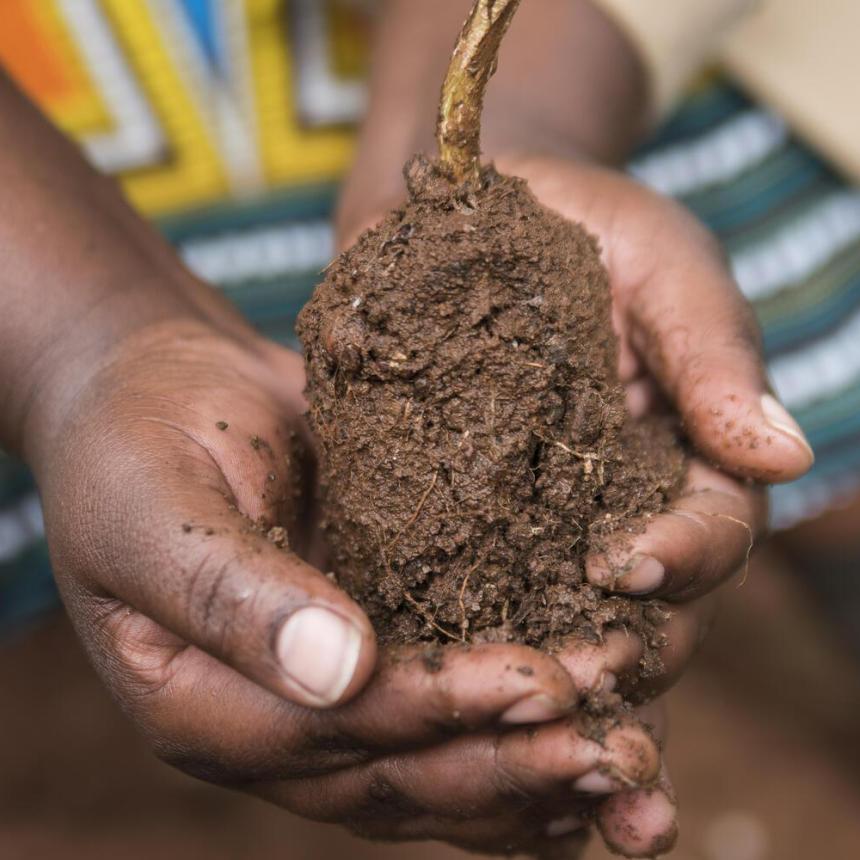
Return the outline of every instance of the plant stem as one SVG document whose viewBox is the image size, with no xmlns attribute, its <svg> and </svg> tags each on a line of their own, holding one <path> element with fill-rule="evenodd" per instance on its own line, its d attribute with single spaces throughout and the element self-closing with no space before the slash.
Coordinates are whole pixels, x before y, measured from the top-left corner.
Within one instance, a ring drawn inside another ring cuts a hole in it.
<svg viewBox="0 0 860 860">
<path fill-rule="evenodd" d="M 486 87 L 496 69 L 499 47 L 521 0 L 476 0 L 457 42 L 443 86 L 437 130 L 441 164 L 457 184 L 478 180 L 480 176 L 480 134 L 481 118 Z"/>
</svg>

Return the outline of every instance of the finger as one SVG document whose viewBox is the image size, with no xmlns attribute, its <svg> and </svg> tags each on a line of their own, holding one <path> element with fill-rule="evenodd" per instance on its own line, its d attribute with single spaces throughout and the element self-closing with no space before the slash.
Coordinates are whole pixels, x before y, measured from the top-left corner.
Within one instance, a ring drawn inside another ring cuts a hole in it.
<svg viewBox="0 0 860 860">
<path fill-rule="evenodd" d="M 814 460 L 811 447 L 793 417 L 769 394 L 760 347 L 760 335 L 752 310 L 740 294 L 723 260 L 723 255 L 709 234 L 680 209 L 669 210 L 659 235 L 672 244 L 650 275 L 629 288 L 625 304 L 629 317 L 632 342 L 664 389 L 671 395 L 697 448 L 722 467 L 738 476 L 751 477 L 771 483 L 795 479 L 808 470 Z"/>
<path fill-rule="evenodd" d="M 747 563 L 755 540 L 766 524 L 766 497 L 763 490 L 739 482 L 699 461 L 691 463 L 684 493 L 673 502 L 669 510 L 643 521 L 640 534 L 626 534 L 600 553 L 591 555 L 586 562 L 586 573 L 590 582 L 608 590 L 626 594 L 657 596 L 673 600 L 689 600 L 710 592 Z"/>
<path fill-rule="evenodd" d="M 422 647 L 382 653 L 379 668 L 365 690 L 349 703 L 330 711 L 317 711 L 293 706 L 270 694 L 201 650 L 189 646 L 150 620 L 116 602 L 96 616 L 91 611 L 88 638 L 97 630 L 96 654 L 110 654 L 108 680 L 123 703 L 148 730 L 150 737 L 170 739 L 171 748 L 165 751 L 172 764 L 214 780 L 264 778 L 275 773 L 321 773 L 390 752 L 426 746 L 481 727 L 533 723 L 557 718 L 571 709 L 579 696 L 570 677 L 553 657 L 522 646 Z M 220 702 L 217 714 L 212 714 L 211 702 Z"/>
<path fill-rule="evenodd" d="M 585 737 L 582 723 L 572 719 L 523 730 L 514 730 L 508 733 L 469 735 L 429 749 L 387 757 L 318 778 L 260 785 L 257 790 L 264 796 L 305 817 L 331 821 L 399 813 L 405 815 L 425 814 L 463 820 L 496 815 L 524 809 L 534 802 L 562 791 L 576 791 L 589 796 L 627 787 L 652 784 L 659 772 L 659 753 L 650 734 L 638 722 L 623 722 L 608 731 L 600 742 Z"/>
<path fill-rule="evenodd" d="M 367 683 L 376 661 L 375 635 L 362 609 L 321 574 L 290 551 L 280 549 L 249 528 L 237 513 L 188 505 L 182 513 L 187 521 L 201 524 L 202 532 L 186 533 L 181 525 L 160 549 L 157 559 L 139 557 L 133 587 L 117 589 L 117 594 L 185 640 L 211 654 L 269 690 L 299 704 L 316 708 L 330 707 L 350 699 Z"/>
<path fill-rule="evenodd" d="M 580 639 L 571 639 L 556 656 L 558 660 L 571 676 L 578 688 L 611 693 L 617 689 L 620 676 L 628 674 L 638 667 L 644 648 L 642 641 L 636 634 L 623 630 L 611 630 L 605 634 L 602 641 L 598 643 Z"/>
<path fill-rule="evenodd" d="M 613 851 L 626 857 L 651 858 L 668 853 L 674 847 L 678 833 L 676 796 L 664 766 L 657 785 L 618 793 L 605 800 L 598 809 L 597 818 L 598 827 L 608 847 Z"/>
<path fill-rule="evenodd" d="M 303 729 L 297 715 L 327 712 L 302 708 L 268 691 L 204 651 L 189 645 L 167 629 L 117 600 L 95 603 L 86 599 L 74 615 L 81 623 L 79 632 L 105 683 L 147 738 L 155 754 L 165 762 L 193 776 L 218 784 L 232 785 L 249 779 L 270 777 L 274 773 L 301 771 L 308 759 L 302 746 Z M 329 757 L 336 763 L 338 756 L 333 754 Z"/>
<path fill-rule="evenodd" d="M 448 738 L 453 734 L 493 725 L 517 725 L 549 722 L 569 714 L 581 696 L 572 679 L 554 657 L 523 645 L 485 644 L 472 646 L 436 645 L 401 648 L 384 653 L 378 673 L 365 692 L 348 706 L 316 720 L 331 732 L 341 731 L 379 749 L 390 749 Z"/>
<path fill-rule="evenodd" d="M 133 671 L 138 674 L 145 666 L 154 684 L 141 691 L 131 699 L 133 711 L 146 707 L 143 727 L 160 738 L 159 752 L 164 759 L 197 777 L 229 785 L 241 785 L 260 778 L 297 779 L 304 813 L 333 820 L 344 810 L 330 810 L 331 793 L 329 783 L 300 778 L 314 768 L 296 750 L 300 748 L 299 736 L 305 731 L 292 717 L 301 712 L 326 721 L 334 713 L 305 711 L 272 696 L 202 652 L 186 647 L 139 614 L 118 609 L 99 629 L 117 634 L 124 646 L 117 654 L 123 660 L 134 652 Z M 556 731 L 548 740 L 526 733 L 518 745 L 549 742 L 549 749 L 530 756 L 528 749 L 510 752 L 502 748 L 498 759 L 501 769 L 495 783 L 509 802 L 495 801 L 505 809 L 505 820 L 471 828 L 475 817 L 461 805 L 474 799 L 468 797 L 455 804 L 458 810 L 448 824 L 436 814 L 428 816 L 418 811 L 420 802 L 434 802 L 432 797 L 409 798 L 399 793 L 396 778 L 387 783 L 384 773 L 405 774 L 410 770 L 410 757 L 398 757 L 369 780 L 369 796 L 356 806 L 365 834 L 391 838 L 441 838 L 482 851 L 506 841 L 510 844 L 530 826 L 535 834 L 534 844 L 558 847 L 562 838 L 577 829 L 571 823 L 578 802 L 548 804 L 541 810 L 523 810 L 518 823 L 506 810 L 522 807 L 524 791 L 537 786 L 570 794 L 569 780 L 596 763 L 602 771 L 618 777 L 617 787 L 637 778 L 652 778 L 657 756 L 649 737 L 633 726 L 628 732 L 613 731 L 604 741 L 606 749 L 566 749 L 560 747 Z M 470 764 L 470 756 L 463 749 L 454 749 L 437 766 L 450 775 Z M 555 770 L 539 779 L 529 773 L 519 778 L 517 773 L 544 761 Z M 374 830 L 372 810 L 378 810 L 386 822 L 404 822 L 403 827 Z M 440 787 L 432 771 L 417 781 L 426 793 Z M 166 674 L 158 668 L 161 651 L 175 649 Z M 218 739 L 205 753 L 200 750 L 201 737 L 214 732 Z M 344 748 L 340 766 L 348 766 L 347 756 L 364 755 L 357 745 L 349 752 Z M 172 710 L 175 721 L 163 722 L 164 712 L 158 703 Z M 283 795 L 263 792 L 270 799 L 285 804 Z M 484 745 L 490 752 L 488 764 L 493 764 L 492 743 Z M 271 711 L 265 723 L 258 720 L 259 714 Z M 213 710 L 210 702 L 218 701 L 222 707 Z M 569 760 L 562 765 L 557 760 L 566 756 Z M 592 793 L 581 795 L 588 803 Z M 446 795 L 449 785 L 440 786 Z M 487 841 L 495 833 L 496 842 Z"/>
<path fill-rule="evenodd" d="M 656 630 L 655 637 L 663 643 L 659 650 L 659 661 L 656 667 L 652 661 L 647 664 L 647 671 L 640 671 L 641 664 L 626 672 L 620 667 L 618 688 L 627 701 L 638 704 L 651 702 L 671 688 L 682 676 L 704 641 L 713 623 L 717 602 L 711 595 L 688 604 L 668 607 L 669 619 Z"/>
<path fill-rule="evenodd" d="M 641 661 L 645 651 L 642 639 L 634 632 L 617 630 L 608 632 L 600 644 L 579 640 L 571 641 L 555 656 L 581 689 L 586 687 L 606 693 L 619 692 L 629 701 L 637 703 L 650 701 L 670 688 L 679 678 L 702 643 L 713 618 L 715 602 L 712 598 L 705 598 L 691 603 L 669 607 L 668 620 L 654 632 L 664 644 L 659 653 L 659 668 L 655 671 L 653 665 L 649 665 L 650 671 L 642 672 Z"/>
</svg>

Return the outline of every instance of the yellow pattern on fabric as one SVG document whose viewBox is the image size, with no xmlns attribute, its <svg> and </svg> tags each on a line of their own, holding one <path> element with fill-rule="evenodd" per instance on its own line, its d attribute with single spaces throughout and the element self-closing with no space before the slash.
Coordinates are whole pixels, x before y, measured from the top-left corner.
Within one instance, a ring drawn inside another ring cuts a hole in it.
<svg viewBox="0 0 860 860">
<path fill-rule="evenodd" d="M 165 165 L 129 174 L 123 178 L 123 186 L 134 204 L 146 213 L 155 215 L 198 205 L 219 199 L 227 193 L 227 183 L 218 153 L 194 97 L 174 62 L 163 35 L 145 0 L 102 0 L 105 10 L 123 45 L 125 53 L 167 137 L 170 151 Z"/>
<path fill-rule="evenodd" d="M 1 46 L 17 44 L 21 56 L 26 56 L 26 66 L 19 68 L 13 63 L 12 68 L 22 73 L 21 83 L 51 116 L 54 122 L 67 133 L 75 137 L 84 137 L 90 134 L 110 130 L 112 120 L 95 83 L 89 75 L 77 44 L 58 8 L 57 0 L 5 0 L 11 5 L 5 11 L 4 29 L 9 27 L 0 46 L 0 61 L 9 61 L 10 57 L 5 57 Z M 52 86 L 46 79 L 46 70 L 39 67 L 40 55 L 50 58 L 51 65 L 63 78 L 62 87 Z M 30 26 L 23 33 L 19 31 L 22 15 Z M 37 45 L 23 43 L 27 37 L 38 39 Z M 20 8 L 12 10 L 11 4 L 16 4 Z"/>
<path fill-rule="evenodd" d="M 354 133 L 346 128 L 303 129 L 299 120 L 296 101 L 294 61 L 290 55 L 289 33 L 282 0 L 243 0 L 248 14 L 252 69 L 257 107 L 259 142 L 267 181 L 277 185 L 295 182 L 329 181 L 339 178 L 348 165 L 352 153 Z"/>
<path fill-rule="evenodd" d="M 117 176 L 134 205 L 149 217 L 170 215 L 226 199 L 292 185 L 337 182 L 350 162 L 362 98 L 360 91 L 368 57 L 369 15 L 355 0 L 231 0 L 231 7 L 217 7 L 225 33 L 223 48 L 227 55 L 219 70 L 207 68 L 178 0 L 1 0 L 8 3 L 0 45 L 0 61 L 6 59 L 21 83 L 57 125 L 81 143 L 99 166 Z M 241 122 L 251 151 L 242 152 L 242 132 Z M 222 121 L 225 116 L 234 124 L 228 128 Z M 229 159 L 238 152 L 238 167 Z"/>
</svg>

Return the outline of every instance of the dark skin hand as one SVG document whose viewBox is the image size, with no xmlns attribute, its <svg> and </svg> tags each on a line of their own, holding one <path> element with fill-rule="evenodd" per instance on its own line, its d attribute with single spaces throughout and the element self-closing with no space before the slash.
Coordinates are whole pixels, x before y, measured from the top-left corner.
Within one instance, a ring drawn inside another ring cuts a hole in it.
<svg viewBox="0 0 860 860">
<path fill-rule="evenodd" d="M 192 278 L 155 234 L 127 208 L 112 184 L 94 174 L 6 81 L 0 81 L 0 238 L 5 264 L 0 277 L 0 392 L 3 398 L 2 443 L 30 463 L 39 484 L 54 570 L 70 616 L 107 686 L 163 759 L 200 778 L 255 793 L 311 818 L 344 823 L 360 833 L 398 838 L 432 836 L 489 850 L 522 843 L 527 832 L 539 846 L 555 810 L 526 814 L 535 801 L 563 794 L 565 813 L 575 805 L 573 784 L 599 771 L 620 784 L 653 784 L 660 769 L 654 740 L 637 724 L 622 725 L 599 746 L 578 733 L 575 705 L 588 688 L 603 681 L 603 666 L 594 658 L 576 682 L 555 658 L 524 647 L 499 645 L 447 650 L 441 660 L 425 658 L 423 647 L 379 651 L 364 613 L 310 562 L 319 558 L 312 523 L 312 465 L 301 453 L 304 374 L 300 357 L 260 338 L 214 290 Z M 282 522 L 291 534 L 291 550 L 280 549 L 253 525 Z M 545 723 L 536 733 L 519 727 Z"/>
<path fill-rule="evenodd" d="M 301 358 L 261 338 L 214 291 L 184 270 L 171 251 L 30 107 L 0 78 L 0 399 L 0 442 L 30 463 L 39 483 L 54 568 L 66 605 L 92 660 L 112 692 L 163 759 L 198 777 L 252 792 L 308 817 L 344 823 L 361 834 L 397 839 L 436 838 L 486 852 L 524 845 L 548 855 L 564 841 L 581 842 L 582 816 L 594 812 L 609 844 L 630 855 L 643 855 L 672 837 L 675 809 L 656 743 L 638 723 L 622 724 L 599 746 L 580 733 L 576 704 L 592 688 L 614 686 L 645 702 L 670 685 L 694 650 L 710 608 L 700 597 L 741 565 L 764 516 L 759 491 L 725 473 L 787 480 L 807 469 L 811 457 L 797 438 L 768 424 L 760 408 L 765 384 L 748 316 L 710 239 L 678 209 L 614 175 L 565 156 L 511 158 L 499 167 L 528 176 L 541 200 L 601 235 L 611 276 L 633 409 L 656 408 L 663 398 L 680 410 L 697 445 L 723 472 L 701 462 L 691 472 L 691 486 L 674 511 L 651 521 L 635 552 L 660 562 L 666 572 L 655 593 L 678 603 L 668 624 L 664 675 L 638 685 L 631 680 L 642 644 L 618 632 L 599 645 L 574 644 L 555 657 L 513 644 L 444 649 L 441 662 L 421 648 L 378 649 L 365 614 L 324 575 L 313 518 L 313 464 L 304 445 Z M 405 160 L 420 139 L 367 141 L 380 129 L 379 114 L 406 117 L 405 107 L 377 87 L 360 159 L 341 211 L 342 237 L 375 219 L 399 187 L 389 171 Z M 640 568 L 620 558 L 592 559 L 589 575 L 613 587 L 643 591 Z M 725 447 L 727 421 L 733 419 L 770 444 Z M 502 120 L 490 154 L 527 149 Z M 510 31 L 514 51 L 546 21 L 526 17 Z M 574 15 L 575 31 L 596 25 L 586 3 L 554 8 Z M 290 549 L 277 547 L 257 525 L 285 525 Z M 463 17 L 464 2 L 444 0 L 428 18 Z M 427 34 L 427 57 L 446 56 L 454 30 L 445 24 L 443 49 Z M 553 127 L 540 136 L 562 148 L 573 130 Z M 618 37 L 598 29 L 592 41 L 605 53 Z M 577 152 L 589 141 L 620 139 L 596 130 L 577 138 Z M 427 109 L 419 93 L 407 101 L 416 118 Z M 376 175 L 374 194 L 355 189 Z M 623 55 L 610 69 L 636 65 Z M 642 713 L 659 730 L 656 714 Z"/>
<path fill-rule="evenodd" d="M 614 731 L 601 747 L 578 734 L 575 705 L 582 694 L 606 680 L 601 651 L 576 660 L 576 679 L 554 658 L 525 647 L 489 645 L 428 654 L 425 647 L 376 650 L 368 629 L 352 685 L 365 685 L 357 695 L 348 687 L 333 710 L 313 710 L 289 677 L 290 664 L 277 647 L 278 630 L 305 606 L 328 607 L 366 629 L 366 621 L 349 599 L 299 557 L 278 548 L 249 526 L 252 519 L 287 523 L 310 505 L 284 503 L 304 463 L 296 459 L 289 429 L 300 427 L 302 372 L 300 357 L 267 343 L 244 346 L 196 321 L 156 325 L 126 339 L 82 391 L 60 431 L 63 441 L 39 468 L 49 539 L 66 605 L 98 670 L 162 758 L 195 776 L 255 793 L 309 818 L 346 823 L 361 834 L 391 838 L 439 837 L 481 848 L 477 834 L 493 835 L 489 850 L 542 836 L 554 807 L 527 814 L 534 801 L 563 793 L 570 813 L 572 784 L 594 773 L 610 773 L 613 787 L 653 782 L 659 771 L 659 752 L 650 737 L 633 723 Z M 607 650 L 614 672 L 636 662 L 635 648 Z M 296 521 L 296 547 L 312 557 L 313 533 Z M 553 720 L 533 733 L 517 725 Z"/>
<path fill-rule="evenodd" d="M 804 441 L 770 423 L 761 406 L 766 387 L 752 314 L 734 285 L 723 258 L 711 237 L 680 207 L 644 189 L 618 173 L 577 160 L 548 157 L 500 156 L 496 163 L 501 172 L 524 177 L 543 204 L 582 224 L 599 238 L 613 290 L 615 326 L 621 343 L 619 370 L 633 415 L 676 408 L 700 454 L 692 459 L 683 492 L 663 514 L 647 517 L 640 534 L 620 539 L 616 548 L 587 560 L 588 579 L 608 590 L 665 599 L 672 616 L 662 631 L 668 644 L 661 652 L 665 670 L 655 678 L 643 679 L 636 673 L 643 649 L 640 639 L 623 631 L 610 632 L 600 646 L 574 642 L 557 657 L 581 690 L 600 685 L 616 688 L 632 701 L 650 702 L 666 691 L 681 674 L 707 631 L 714 607 L 713 590 L 745 567 L 754 542 L 767 525 L 764 490 L 748 478 L 789 479 L 807 469 L 812 457 Z M 669 847 L 676 831 L 674 794 L 665 767 L 655 787 L 625 790 L 623 781 L 589 781 L 593 790 L 614 796 L 601 803 L 580 805 L 568 794 L 567 818 L 562 815 L 557 796 L 531 807 L 530 817 L 554 816 L 550 832 L 563 822 L 584 827 L 584 809 L 591 808 L 609 845 L 630 856 L 652 856 L 654 846 Z M 524 822 L 509 822 L 527 841 L 533 834 Z M 667 361 L 664 343 L 675 349 Z M 350 229 L 344 245 L 355 235 Z"/>
<path fill-rule="evenodd" d="M 587 563 L 588 578 L 612 591 L 664 598 L 671 608 L 662 676 L 630 686 L 642 644 L 624 633 L 610 633 L 601 647 L 572 645 L 559 659 L 578 682 L 592 669 L 620 678 L 620 689 L 636 702 L 654 699 L 680 675 L 705 633 L 714 609 L 713 590 L 745 567 L 754 543 L 767 524 L 764 491 L 755 482 L 791 481 L 809 469 L 814 457 L 798 426 L 770 394 L 761 357 L 758 329 L 750 308 L 738 292 L 717 242 L 684 210 L 607 167 L 620 163 L 648 126 L 648 85 L 639 62 L 621 34 L 588 1 L 547 0 L 522 6 L 502 49 L 498 73 L 486 97 L 483 149 L 502 172 L 524 177 L 543 204 L 586 226 L 600 241 L 614 296 L 614 322 L 621 346 L 619 371 L 633 415 L 674 409 L 697 450 L 684 490 L 668 512 L 645 521 L 642 533 Z M 418 36 L 425 42 L 454 31 L 470 6 L 466 0 L 436 2 L 432 21 L 422 20 L 408 0 L 389 0 L 382 25 L 370 108 L 355 167 L 343 194 L 338 223 L 343 247 L 396 203 L 402 193 L 396 168 L 414 152 L 431 149 L 435 83 L 444 74 L 444 51 L 409 54 Z M 673 796 L 665 769 L 655 789 L 622 791 L 598 805 L 598 825 L 611 848 L 635 856 L 648 856 L 671 845 L 676 825 Z"/>
</svg>

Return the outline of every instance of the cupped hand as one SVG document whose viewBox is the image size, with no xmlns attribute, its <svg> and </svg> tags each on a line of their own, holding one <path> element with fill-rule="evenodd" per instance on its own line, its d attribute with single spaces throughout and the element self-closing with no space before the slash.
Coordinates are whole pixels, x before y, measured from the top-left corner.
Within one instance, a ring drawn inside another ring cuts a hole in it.
<svg viewBox="0 0 860 860">
<path fill-rule="evenodd" d="M 754 544 L 766 526 L 766 500 L 763 484 L 794 480 L 810 468 L 814 456 L 798 425 L 770 393 L 761 353 L 759 332 L 752 310 L 738 290 L 715 238 L 685 209 L 617 172 L 565 158 L 511 156 L 497 159 L 500 172 L 525 178 L 543 205 L 582 225 L 599 240 L 613 295 L 613 321 L 619 340 L 619 375 L 626 388 L 629 409 L 635 417 L 655 411 L 676 413 L 693 450 L 685 485 L 668 510 L 625 529 L 616 542 L 587 560 L 587 575 L 593 583 L 615 592 L 666 599 L 673 603 L 675 636 L 684 634 L 676 652 L 689 655 L 693 629 L 708 615 L 707 606 L 684 605 L 703 597 L 745 566 Z M 340 214 L 339 227 L 342 248 L 380 217 L 356 210 L 353 197 Z M 683 661 L 669 656 L 667 674 L 646 686 L 652 691 L 663 689 L 678 673 Z"/>
<path fill-rule="evenodd" d="M 259 338 L 232 316 L 224 326 L 191 317 L 167 320 L 136 330 L 107 352 L 35 463 L 56 576 L 74 624 L 105 683 L 164 760 L 199 778 L 256 793 L 306 817 L 344 823 L 361 834 L 396 839 L 437 838 L 477 850 L 538 849 L 581 831 L 584 814 L 609 790 L 657 786 L 661 760 L 656 741 L 635 721 L 621 723 L 601 742 L 588 738 L 575 706 L 605 679 L 605 663 L 616 671 L 635 656 L 593 650 L 576 675 L 551 656 L 518 645 L 378 649 L 366 615 L 313 564 L 322 560 L 314 514 L 314 464 L 302 421 L 304 376 L 301 357 Z M 631 851 L 627 809 L 606 813 L 619 834 L 617 844 Z"/>
<path fill-rule="evenodd" d="M 669 618 L 660 633 L 663 670 L 642 678 L 640 662 L 645 647 L 638 637 L 611 631 L 599 645 L 574 641 L 557 656 L 579 689 L 617 689 L 632 701 L 647 702 L 659 696 L 681 675 L 709 626 L 715 604 L 711 592 L 745 567 L 755 542 L 766 527 L 766 499 L 762 484 L 793 480 L 812 465 L 813 454 L 796 423 L 770 393 L 761 354 L 758 329 L 752 311 L 737 289 L 717 241 L 683 208 L 614 171 L 564 159 L 519 156 L 498 159 L 499 171 L 525 178 L 542 204 L 583 225 L 599 239 L 613 294 L 613 320 L 620 343 L 619 375 L 627 390 L 629 410 L 636 416 L 652 411 L 675 411 L 694 450 L 685 485 L 668 510 L 624 531 L 615 544 L 587 560 L 588 579 L 607 590 L 665 600 Z M 587 782 L 593 791 L 610 795 L 597 809 L 602 834 L 615 849 L 632 856 L 649 856 L 670 846 L 675 828 L 673 794 L 665 770 L 652 788 L 625 790 L 604 771 Z M 342 247 L 375 221 L 351 206 L 341 210 L 340 229 Z M 574 828 L 580 813 L 572 810 L 552 823 L 551 833 Z M 510 826 L 531 834 L 528 822 L 509 819 Z M 541 811 L 561 812 L 549 802 Z"/>
</svg>

